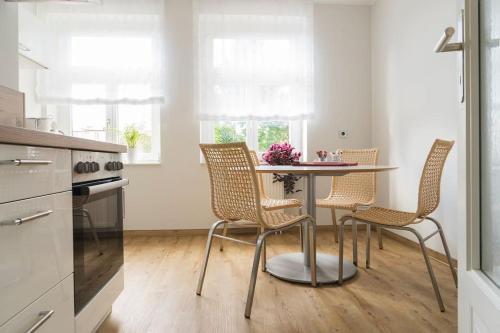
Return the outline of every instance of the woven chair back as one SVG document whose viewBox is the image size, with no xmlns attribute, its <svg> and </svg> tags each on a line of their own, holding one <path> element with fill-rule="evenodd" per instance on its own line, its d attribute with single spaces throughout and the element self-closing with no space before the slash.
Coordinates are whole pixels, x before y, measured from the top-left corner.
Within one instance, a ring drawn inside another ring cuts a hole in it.
<svg viewBox="0 0 500 333">
<path fill-rule="evenodd" d="M 249 151 L 245 143 L 231 143 L 227 144 L 200 144 L 201 150 L 205 158 L 207 165 L 210 179 L 211 189 L 211 201 L 213 212 L 219 219 L 229 221 L 245 220 L 258 223 L 262 223 L 259 187 L 254 165 Z"/>
<path fill-rule="evenodd" d="M 331 195 L 344 196 L 347 198 L 353 198 L 362 203 L 370 204 L 374 202 L 376 191 L 376 177 L 375 172 L 368 172 L 366 173 L 355 173 L 349 174 L 339 177 L 332 177 Z M 371 148 L 369 149 L 347 149 L 343 150 L 342 159 L 343 162 L 355 163 L 356 162 L 360 165 L 376 165 L 378 160 L 378 148 Z"/>
<path fill-rule="evenodd" d="M 257 174 L 257 178 L 259 186 L 260 193 L 261 199 L 265 199 L 268 198 L 267 194 L 265 190 L 263 176 L 261 173 Z M 250 154 L 252 158 L 252 161 L 255 167 L 260 165 L 260 162 L 257 154 L 256 151 L 252 150 L 250 150 Z"/>
<path fill-rule="evenodd" d="M 454 141 L 448 141 L 436 139 L 427 157 L 421 176 L 419 190 L 417 214 L 420 218 L 429 215 L 438 207 L 440 200 L 440 195 L 441 179 L 444 165 L 448 155 L 454 144 Z"/>
</svg>

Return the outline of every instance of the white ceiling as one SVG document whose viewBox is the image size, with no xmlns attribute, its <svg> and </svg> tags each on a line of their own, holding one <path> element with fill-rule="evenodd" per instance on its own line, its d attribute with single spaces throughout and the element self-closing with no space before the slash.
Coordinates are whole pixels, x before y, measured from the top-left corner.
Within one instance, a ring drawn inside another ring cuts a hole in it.
<svg viewBox="0 0 500 333">
<path fill-rule="evenodd" d="M 315 3 L 332 4 L 352 5 L 373 5 L 373 3 L 377 0 L 315 0 Z"/>
</svg>

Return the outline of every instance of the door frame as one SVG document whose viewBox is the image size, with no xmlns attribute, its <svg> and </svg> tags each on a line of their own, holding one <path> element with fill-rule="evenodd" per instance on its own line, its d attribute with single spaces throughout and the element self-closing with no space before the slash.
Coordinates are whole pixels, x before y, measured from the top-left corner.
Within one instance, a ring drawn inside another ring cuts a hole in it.
<svg viewBox="0 0 500 333">
<path fill-rule="evenodd" d="M 480 98 L 479 37 L 479 0 L 458 0 L 459 8 L 465 9 L 464 24 L 464 30 L 465 102 L 460 108 L 458 166 L 459 173 L 458 250 L 458 272 L 459 276 L 458 305 L 458 322 L 459 332 L 467 333 L 472 332 L 497 332 L 500 325 L 500 289 L 481 271 L 480 250 L 480 126 Z"/>
</svg>

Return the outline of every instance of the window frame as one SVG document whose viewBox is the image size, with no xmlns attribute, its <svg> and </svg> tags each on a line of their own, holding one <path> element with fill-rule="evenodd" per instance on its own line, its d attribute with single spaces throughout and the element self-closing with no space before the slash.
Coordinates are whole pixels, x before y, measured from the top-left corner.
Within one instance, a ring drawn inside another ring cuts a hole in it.
<svg viewBox="0 0 500 333">
<path fill-rule="evenodd" d="M 125 164 L 161 164 L 161 105 L 155 104 L 148 104 L 151 108 L 152 115 L 151 134 L 152 138 L 151 143 L 151 153 L 140 152 L 135 163 L 130 163 L 127 159 L 127 154 L 123 153 L 123 159 Z M 106 114 L 106 125 L 105 132 L 106 142 L 125 144 L 119 140 L 120 137 L 116 131 L 113 131 L 114 128 L 119 128 L 119 104 L 110 104 L 108 105 L 104 105 Z M 74 136 L 73 131 L 73 117 L 75 110 L 73 109 L 73 105 L 53 105 L 55 111 L 54 118 L 57 119 L 59 126 L 65 134 Z M 46 104 L 42 108 L 46 114 L 48 113 Z"/>
<path fill-rule="evenodd" d="M 256 151 L 259 157 L 265 152 L 263 151 L 258 151 L 258 123 L 262 122 L 281 121 L 289 123 L 289 143 L 299 151 L 302 152 L 302 159 L 306 161 L 307 155 L 307 120 L 269 120 L 248 120 L 242 122 L 246 122 L 246 142 L 249 148 Z M 200 121 L 200 143 L 215 143 L 215 123 L 218 121 Z M 200 152 L 200 163 L 205 163 L 203 157 Z M 229 123 L 232 120 L 228 120 Z M 234 120 L 239 122 L 240 120 Z"/>
</svg>

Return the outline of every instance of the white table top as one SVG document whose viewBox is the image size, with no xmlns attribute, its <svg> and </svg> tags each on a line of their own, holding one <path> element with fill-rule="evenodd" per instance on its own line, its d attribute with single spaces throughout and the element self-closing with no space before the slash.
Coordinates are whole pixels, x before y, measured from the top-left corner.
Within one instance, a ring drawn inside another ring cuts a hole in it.
<svg viewBox="0 0 500 333">
<path fill-rule="evenodd" d="M 398 169 L 394 166 L 380 165 L 368 165 L 346 166 L 303 166 L 281 165 L 262 165 L 255 168 L 257 173 L 284 173 L 306 175 L 306 174 L 325 175 L 344 175 L 349 173 L 372 172 L 377 172 L 388 171 Z"/>
</svg>

